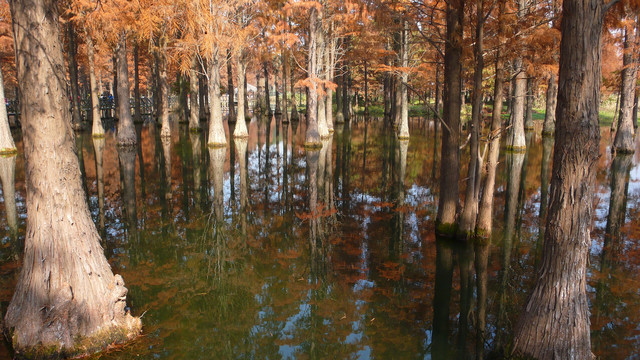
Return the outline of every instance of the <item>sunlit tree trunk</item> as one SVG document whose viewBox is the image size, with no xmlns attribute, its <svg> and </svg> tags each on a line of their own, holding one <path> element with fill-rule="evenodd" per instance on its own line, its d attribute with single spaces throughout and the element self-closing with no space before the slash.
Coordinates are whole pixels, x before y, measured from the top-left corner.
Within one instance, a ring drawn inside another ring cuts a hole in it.
<svg viewBox="0 0 640 360">
<path fill-rule="evenodd" d="M 190 83 L 190 114 L 189 127 L 190 131 L 200 131 L 200 125 L 199 121 L 200 117 L 200 109 L 198 106 L 198 78 L 197 71 L 198 65 L 197 58 L 194 57 L 190 71 L 190 75 L 189 79 Z"/>
<path fill-rule="evenodd" d="M 526 88 L 526 74 L 523 65 L 523 60 L 519 58 L 514 61 L 514 70 L 517 72 L 514 80 L 514 96 L 512 109 L 510 126 L 507 135 L 507 149 L 514 151 L 524 151 L 526 148 L 526 143 L 524 127 Z"/>
<path fill-rule="evenodd" d="M 535 78 L 529 77 L 528 76 L 526 86 L 526 100 L 525 123 L 525 130 L 530 131 L 534 129 L 533 115 L 534 95 L 534 88 L 537 87 Z"/>
<path fill-rule="evenodd" d="M 408 97 L 408 73 L 407 69 L 409 65 L 409 30 L 407 21 L 403 19 L 403 29 L 401 35 L 402 42 L 401 45 L 401 65 L 403 68 L 400 78 L 400 97 L 401 101 L 400 120 L 398 131 L 398 135 L 399 139 L 409 139 L 409 129 L 408 124 L 409 118 L 408 114 L 409 110 Z"/>
<path fill-rule="evenodd" d="M 17 150 L 11 133 L 6 106 L 6 101 L 4 93 L 4 84 L 2 71 L 0 68 L 0 155 L 7 155 L 16 154 Z"/>
<path fill-rule="evenodd" d="M 10 1 L 16 52 L 17 80 L 23 101 L 21 106 L 25 163 L 27 222 L 23 267 L 5 317 L 4 328 L 12 334 L 11 340 L 14 349 L 18 354 L 75 356 L 100 350 L 115 342 L 125 341 L 140 332 L 141 322 L 125 312 L 127 291 L 121 276 L 113 274 L 99 242 L 100 238 L 90 214 L 82 187 L 78 158 L 75 154 L 70 112 L 67 103 L 65 79 L 59 76 L 65 73 L 62 47 L 59 38 L 59 18 L 56 1 L 14 1 Z"/>
<path fill-rule="evenodd" d="M 133 124 L 129 100 L 129 83 L 127 59 L 126 40 L 126 34 L 123 32 L 120 36 L 120 41 L 116 49 L 118 82 L 117 87 L 117 91 L 119 99 L 118 106 L 119 119 L 117 136 L 118 144 L 127 146 L 136 144 L 136 136 Z"/>
<path fill-rule="evenodd" d="M 307 121 L 307 126 L 305 142 L 305 147 L 318 148 L 322 146 L 320 134 L 318 130 L 317 109 L 317 100 L 318 96 L 317 85 L 317 35 L 319 23 L 318 18 L 318 9 L 311 7 L 309 11 L 309 34 L 308 61 L 308 75 L 310 79 L 310 83 L 308 86 L 308 93 L 307 100 L 308 104 L 307 111 L 308 116 Z"/>
<path fill-rule="evenodd" d="M 617 129 L 615 136 L 614 145 L 616 152 L 623 153 L 633 153 L 635 150 L 634 138 L 633 115 L 634 92 L 636 83 L 637 71 L 635 60 L 634 48 L 636 35 L 633 28 L 627 27 L 625 31 L 622 77 L 619 118 Z"/>
<path fill-rule="evenodd" d="M 323 81 L 327 79 L 327 72 L 325 68 L 325 63 L 324 59 L 325 53 L 325 32 L 323 28 L 323 23 L 322 12 L 319 11 L 317 31 L 317 42 L 316 51 L 317 49 L 316 61 L 318 80 Z M 317 85 L 318 89 L 317 102 L 317 113 L 318 131 L 321 139 L 325 139 L 330 136 L 327 125 L 326 116 L 327 109 L 326 108 L 326 96 L 325 87 L 322 83 Z"/>
<path fill-rule="evenodd" d="M 605 5 L 602 0 L 564 0 L 563 5 L 562 36 L 560 49 L 559 86 L 554 154 L 549 207 L 547 218 L 542 260 L 536 276 L 536 284 L 515 328 L 513 348 L 516 353 L 529 355 L 539 359 L 589 359 L 593 357 L 591 350 L 589 308 L 586 292 L 586 278 L 588 254 L 591 243 L 590 234 L 596 166 L 599 155 L 600 133 L 598 116 L 601 74 L 600 69 L 601 36 Z"/>
<path fill-rule="evenodd" d="M 246 67 L 245 63 L 244 54 L 242 53 L 237 56 L 237 61 L 238 91 L 238 107 L 236 123 L 233 135 L 236 138 L 248 138 L 248 133 L 246 124 L 245 111 L 245 77 Z"/>
<path fill-rule="evenodd" d="M 329 40 L 327 43 L 327 49 L 325 53 L 325 63 L 326 69 L 328 76 L 328 81 L 333 82 L 335 74 L 335 65 L 337 40 L 335 39 L 334 30 L 334 25 L 335 24 L 331 23 L 330 28 L 330 35 Z M 333 102 L 333 96 L 334 92 L 332 87 L 327 87 L 326 92 L 327 92 L 326 103 L 326 117 L 327 127 L 330 134 L 334 132 Z"/>
<path fill-rule="evenodd" d="M 452 235 L 456 217 L 456 209 L 458 204 L 459 174 L 459 150 L 461 99 L 461 66 L 464 8 L 462 0 L 452 0 L 447 5 L 446 15 L 447 29 L 447 39 L 445 47 L 445 76 L 446 90 L 444 96 L 444 121 L 446 125 L 442 131 L 440 190 L 437 216 L 436 221 L 439 232 Z"/>
<path fill-rule="evenodd" d="M 72 109 L 72 128 L 79 131 L 82 127 L 81 111 L 79 97 L 78 80 L 77 51 L 77 42 L 75 30 L 72 21 L 67 21 L 67 37 L 68 65 L 70 81 L 70 90 Z"/>
<path fill-rule="evenodd" d="M 167 75 L 168 68 L 167 47 L 167 39 L 165 34 L 160 39 L 159 60 L 160 58 L 159 69 L 159 73 L 161 100 L 160 116 L 161 122 L 161 129 L 160 136 L 163 137 L 171 137 L 171 128 L 169 112 L 170 111 L 169 106 L 169 85 Z"/>
<path fill-rule="evenodd" d="M 96 76 L 94 54 L 94 48 L 93 41 L 88 35 L 85 41 L 87 48 L 87 52 L 89 67 L 89 72 L 91 92 L 92 116 L 92 137 L 104 137 L 104 129 L 101 118 L 99 96 L 99 88 L 96 80 Z"/>
<path fill-rule="evenodd" d="M 550 136 L 554 134 L 555 128 L 555 115 L 557 100 L 557 95 L 558 87 L 555 73 L 551 72 L 549 75 L 548 85 L 546 93 L 546 105 L 545 116 L 543 126 L 543 136 Z"/>
<path fill-rule="evenodd" d="M 223 119 L 221 102 L 220 75 L 220 67 L 218 50 L 215 50 L 213 56 L 208 60 L 209 68 L 208 72 L 209 76 L 208 83 L 209 83 L 210 111 L 208 147 L 226 147 L 226 137 L 223 124 Z"/>
</svg>

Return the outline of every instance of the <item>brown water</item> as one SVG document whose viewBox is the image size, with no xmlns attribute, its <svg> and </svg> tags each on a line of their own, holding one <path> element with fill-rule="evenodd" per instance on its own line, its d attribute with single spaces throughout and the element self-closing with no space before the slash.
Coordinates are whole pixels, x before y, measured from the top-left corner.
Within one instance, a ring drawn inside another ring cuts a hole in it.
<svg viewBox="0 0 640 360">
<path fill-rule="evenodd" d="M 106 359 L 311 358 L 360 359 L 473 358 L 478 351 L 488 354 L 506 344 L 533 282 L 542 242 L 540 217 L 547 201 L 541 178 L 548 184 L 552 143 L 530 134 L 528 152 L 523 155 L 502 155 L 498 173 L 492 244 L 465 244 L 435 239 L 434 224 L 438 189 L 439 151 L 433 124 L 414 118 L 410 143 L 399 143 L 377 120 L 367 123 L 359 119 L 350 125 L 338 126 L 332 139 L 318 152 L 303 151 L 304 126 L 264 125 L 252 120 L 246 154 L 232 139 L 227 149 L 211 150 L 206 147 L 206 134 L 190 134 L 184 125 L 175 125 L 172 140 L 163 144 L 156 129 L 139 125 L 140 146 L 129 154 L 117 149 L 112 128 L 102 145 L 86 133 L 78 135 L 91 213 L 102 235 L 104 251 L 115 272 L 123 275 L 129 289 L 128 302 L 135 315 L 143 315 L 144 334 L 133 343 L 98 356 Z M 608 133 L 603 135 L 597 179 L 588 290 L 591 307 L 592 348 L 596 355 L 617 358 L 640 358 L 639 238 L 640 172 L 636 158 L 610 158 Z M 0 310 L 5 313 L 19 272 L 26 217 L 23 157 L 0 160 L 15 165 L 15 207 L 5 201 L 0 210 Z M 0 344 L 0 359 L 11 358 L 6 344 Z M 11 193 L 3 181 L 3 198 Z M 100 171 L 105 181 L 103 186 L 97 181 Z"/>
</svg>

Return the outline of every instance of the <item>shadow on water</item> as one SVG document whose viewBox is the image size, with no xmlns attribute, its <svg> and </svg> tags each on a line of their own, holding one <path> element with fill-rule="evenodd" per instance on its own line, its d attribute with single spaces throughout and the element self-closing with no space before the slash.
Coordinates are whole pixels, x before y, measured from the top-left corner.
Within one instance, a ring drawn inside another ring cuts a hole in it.
<svg viewBox="0 0 640 360">
<path fill-rule="evenodd" d="M 112 130 L 102 139 L 92 139 L 88 132 L 76 137 L 90 209 L 101 234 L 103 247 L 112 267 L 127 280 L 129 304 L 135 314 L 144 314 L 145 336 L 120 350 L 100 355 L 100 359 L 167 358 L 387 358 L 482 359 L 510 341 L 511 329 L 532 286 L 544 230 L 553 147 L 552 141 L 529 135 L 526 154 L 502 154 L 496 184 L 493 238 L 465 243 L 435 237 L 433 220 L 438 199 L 439 138 L 443 129 L 429 119 L 414 119 L 411 141 L 400 141 L 380 121 L 355 118 L 345 124 L 335 124 L 335 132 L 318 151 L 304 150 L 305 123 L 257 116 L 248 123 L 248 139 L 228 138 L 227 148 L 207 148 L 207 131 L 189 132 L 185 124 L 174 126 L 170 140 L 161 138 L 155 123 L 137 124 L 138 147 L 117 148 Z M 637 220 L 640 215 L 640 172 L 632 157 L 600 158 L 588 291 L 592 307 L 592 340 L 594 354 L 624 358 L 640 356 L 639 250 Z M 0 309 L 5 312 L 16 282 L 25 233 L 24 159 L 20 156 L 0 159 L 2 198 L 0 228 L 6 229 L 0 240 Z M 0 344 L 0 359 L 10 358 L 9 350 Z M 607 139 L 603 139 L 602 154 L 606 153 Z"/>
</svg>

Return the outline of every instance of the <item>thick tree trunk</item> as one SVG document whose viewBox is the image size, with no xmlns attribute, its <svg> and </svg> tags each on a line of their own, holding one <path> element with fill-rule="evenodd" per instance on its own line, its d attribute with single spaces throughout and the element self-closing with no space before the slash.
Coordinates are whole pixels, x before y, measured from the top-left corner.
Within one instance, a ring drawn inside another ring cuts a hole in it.
<svg viewBox="0 0 640 360">
<path fill-rule="evenodd" d="M 16 154 L 17 150 L 11 133 L 6 106 L 6 101 L 4 93 L 4 84 L 2 71 L 0 68 L 0 155 L 7 155 Z"/>
<path fill-rule="evenodd" d="M 470 149 L 470 155 L 466 185 L 465 201 L 462 213 L 459 222 L 459 233 L 462 238 L 467 238 L 475 229 L 476 221 L 478 210 L 478 200 L 479 192 L 477 191 L 480 180 L 479 137 L 482 118 L 482 81 L 484 66 L 483 52 L 484 22 L 484 0 L 476 0 L 476 19 L 477 19 L 475 44 L 474 49 L 475 60 L 473 96 L 472 103 L 472 111 Z"/>
<path fill-rule="evenodd" d="M 507 139 L 507 150 L 516 151 L 524 152 L 526 149 L 526 143 L 524 127 L 525 113 L 526 87 L 527 81 L 522 59 L 520 58 L 514 60 L 514 68 L 516 72 L 514 88 L 514 96 L 512 109 L 510 126 L 508 130 Z"/>
<path fill-rule="evenodd" d="M 309 16 L 310 20 L 308 58 L 308 73 L 311 80 L 309 87 L 308 85 L 307 108 L 307 127 L 305 141 L 305 147 L 314 148 L 321 148 L 322 144 L 320 134 L 318 130 L 317 109 L 317 101 L 318 97 L 317 90 L 317 82 L 316 82 L 318 74 L 317 67 L 317 29 L 319 25 L 318 22 L 318 11 L 315 7 L 311 7 Z"/>
<path fill-rule="evenodd" d="M 237 60 L 236 64 L 237 68 L 238 84 L 238 108 L 237 115 L 236 124 L 233 135 L 234 138 L 248 138 L 248 133 L 246 124 L 245 113 L 245 76 L 246 68 L 243 52 L 237 56 Z"/>
<path fill-rule="evenodd" d="M 633 51 L 635 47 L 635 36 L 634 29 L 626 28 L 625 33 L 623 63 L 620 106 L 617 129 L 614 142 L 614 147 L 617 153 L 633 153 L 635 150 L 634 137 L 633 114 L 634 93 L 636 82 L 637 68 Z"/>
<path fill-rule="evenodd" d="M 198 83 L 199 79 L 197 74 L 197 70 L 198 66 L 197 58 L 194 57 L 190 71 L 190 75 L 189 79 L 190 85 L 190 112 L 189 127 L 190 131 L 195 132 L 200 131 L 200 121 L 199 123 L 200 116 L 198 104 Z"/>
<path fill-rule="evenodd" d="M 142 123 L 141 105 L 140 90 L 139 62 L 139 47 L 136 41 L 134 45 L 134 51 L 133 55 L 134 61 L 134 106 L 135 114 L 134 123 Z"/>
<path fill-rule="evenodd" d="M 210 102 L 210 111 L 208 145 L 210 147 L 226 147 L 226 137 L 223 124 L 223 119 L 221 102 L 220 79 L 220 65 L 218 57 L 218 50 L 215 50 L 212 58 L 208 59 L 209 68 L 208 71 L 209 78 L 208 78 Z"/>
<path fill-rule="evenodd" d="M 554 134 L 555 128 L 555 115 L 557 100 L 557 91 L 558 91 L 555 73 L 551 72 L 549 76 L 548 87 L 546 93 L 546 109 L 544 121 L 543 126 L 543 136 L 550 136 Z"/>
<path fill-rule="evenodd" d="M 442 131 L 440 190 L 437 216 L 436 220 L 437 226 L 437 232 L 450 235 L 455 235 L 454 225 L 456 220 L 456 211 L 459 199 L 459 150 L 461 99 L 461 66 L 464 8 L 462 0 L 452 0 L 447 5 L 446 15 L 447 29 L 447 39 L 445 49 L 445 80 L 446 84 L 444 98 L 444 121 L 446 125 Z"/>
<path fill-rule="evenodd" d="M 171 136 L 171 128 L 169 112 L 169 85 L 167 75 L 168 68 L 167 49 L 166 50 L 167 43 L 167 39 L 163 36 L 160 40 L 160 52 L 159 57 L 160 61 L 159 66 L 159 76 L 161 92 L 161 106 L 160 110 L 161 128 L 160 137 L 167 138 Z"/>
<path fill-rule="evenodd" d="M 564 0 L 563 5 L 562 38 L 560 50 L 559 90 L 556 114 L 557 120 L 550 197 L 542 259 L 537 275 L 536 285 L 518 322 L 514 334 L 514 351 L 541 359 L 591 359 L 589 308 L 586 293 L 586 275 L 592 217 L 594 186 L 600 139 L 598 115 L 599 111 L 601 35 L 605 6 L 601 0 Z"/>
<path fill-rule="evenodd" d="M 409 113 L 408 94 L 408 71 L 403 70 L 400 77 L 400 103 L 401 107 L 400 114 L 400 121 L 398 129 L 398 139 L 405 140 L 409 139 L 409 128 L 408 124 L 409 120 L 408 111 Z M 409 65 L 409 33 L 408 22 L 403 19 L 403 28 L 401 37 L 402 41 L 401 48 L 401 66 L 405 69 L 407 69 Z"/>
<path fill-rule="evenodd" d="M 264 75 L 265 91 L 265 105 L 266 113 L 268 116 L 270 121 L 273 114 L 272 109 L 271 111 L 271 106 L 270 91 L 269 82 L 268 61 L 263 64 Z"/>
<path fill-rule="evenodd" d="M 118 144 L 124 146 L 135 145 L 137 140 L 135 130 L 132 119 L 129 101 L 129 83 L 127 59 L 126 40 L 126 34 L 123 32 L 120 36 L 120 41 L 116 49 L 118 82 L 117 91 L 119 99 L 118 108 L 119 120 L 117 136 Z"/>
<path fill-rule="evenodd" d="M 93 41 L 88 35 L 86 38 L 87 52 L 89 67 L 89 72 L 91 92 L 92 116 L 92 137 L 104 137 L 104 128 L 102 124 L 101 114 L 100 110 L 99 93 L 98 82 L 97 84 L 96 78 L 94 54 L 94 48 Z"/>
<path fill-rule="evenodd" d="M 10 1 L 16 50 L 17 80 L 20 87 L 26 183 L 27 224 L 23 265 L 13 297 L 6 312 L 4 328 L 12 334 L 11 340 L 17 353 L 35 356 L 52 356 L 52 351 L 66 357 L 94 352 L 137 335 L 141 327 L 140 320 L 132 317 L 125 311 L 127 290 L 121 276 L 113 274 L 101 247 L 99 235 L 91 218 L 82 187 L 78 159 L 75 153 L 70 113 L 67 104 L 65 80 L 58 75 L 64 74 L 64 61 L 59 36 L 59 19 L 56 1 Z"/>
<path fill-rule="evenodd" d="M 119 103 L 118 84 L 118 70 L 117 49 L 118 45 L 116 45 L 116 52 L 112 58 L 113 70 L 113 82 L 111 87 L 111 91 L 113 95 L 113 112 L 112 117 L 117 120 L 119 117 L 119 107 L 120 101 Z M 126 45 L 126 38 L 125 40 L 124 39 Z"/>
<path fill-rule="evenodd" d="M 82 129 L 82 123 L 79 97 L 78 80 L 77 51 L 77 42 L 75 30 L 73 24 L 70 20 L 67 24 L 68 58 L 68 64 L 70 79 L 70 90 L 72 109 L 72 126 L 74 130 L 78 130 Z"/>
</svg>

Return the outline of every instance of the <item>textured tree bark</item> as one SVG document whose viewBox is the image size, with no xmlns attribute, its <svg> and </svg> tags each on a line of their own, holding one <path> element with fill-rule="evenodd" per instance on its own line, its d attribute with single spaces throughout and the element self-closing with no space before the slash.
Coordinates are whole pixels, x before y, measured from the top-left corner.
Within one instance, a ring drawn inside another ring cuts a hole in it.
<svg viewBox="0 0 640 360">
<path fill-rule="evenodd" d="M 52 356 L 52 352 L 62 356 L 75 356 L 98 351 L 115 342 L 121 342 L 137 335 L 141 328 L 140 320 L 125 312 L 127 291 L 121 276 L 113 274 L 99 243 L 100 238 L 90 215 L 82 187 L 78 159 L 75 153 L 70 113 L 67 104 L 65 80 L 58 75 L 65 73 L 62 47 L 59 41 L 59 19 L 56 1 L 30 0 L 10 2 L 16 51 L 17 79 L 20 86 L 26 182 L 27 225 L 25 243 L 24 264 L 31 264 L 22 268 L 14 295 L 5 315 L 4 329 L 10 333 L 13 346 L 19 356 Z"/>
<path fill-rule="evenodd" d="M 67 24 L 67 36 L 68 64 L 70 79 L 70 90 L 72 109 L 72 126 L 74 130 L 78 130 L 82 129 L 82 125 L 81 112 L 79 98 L 78 80 L 77 51 L 77 42 L 75 30 L 72 22 L 70 20 Z"/>
<path fill-rule="evenodd" d="M 190 71 L 189 84 L 190 82 L 190 109 L 189 128 L 191 132 L 199 132 L 200 128 L 200 121 L 199 123 L 200 115 L 200 109 L 198 105 L 198 78 L 197 71 L 198 63 L 196 58 L 194 57 Z"/>
<path fill-rule="evenodd" d="M 132 119 L 129 101 L 129 82 L 127 61 L 126 38 L 126 34 L 122 33 L 120 36 L 120 41 L 116 49 L 118 81 L 117 90 L 119 99 L 118 106 L 119 120 L 117 136 L 118 144 L 125 146 L 135 145 L 137 141 Z"/>
<path fill-rule="evenodd" d="M 334 34 L 334 27 L 333 22 L 330 26 L 331 31 L 330 32 L 329 40 L 327 43 L 327 49 L 325 53 L 325 64 L 328 77 L 327 81 L 334 82 L 335 70 L 336 52 L 337 40 Z M 326 105 L 326 118 L 327 126 L 329 133 L 334 133 L 333 101 L 333 97 L 334 91 L 332 87 L 327 87 L 326 92 L 327 92 Z"/>
<path fill-rule="evenodd" d="M 91 92 L 92 114 L 92 137 L 104 137 L 104 129 L 101 117 L 99 97 L 99 87 L 96 78 L 93 40 L 87 35 L 85 42 L 87 46 L 87 52 L 89 67 L 89 72 Z"/>
<path fill-rule="evenodd" d="M 6 106 L 6 101 L 4 93 L 4 87 L 3 74 L 0 68 L 0 155 L 6 155 L 17 154 L 17 150 L 11 133 Z"/>
<path fill-rule="evenodd" d="M 601 76 L 600 69 L 601 36 L 605 4 L 600 0 L 564 0 L 563 5 L 562 38 L 560 50 L 559 90 L 556 114 L 557 120 L 550 197 L 542 259 L 537 275 L 536 284 L 515 328 L 514 339 L 514 352 L 542 359 L 591 359 L 589 310 L 586 292 L 586 270 L 588 251 L 591 243 L 590 232 L 596 165 L 599 154 L 599 97 Z"/>
<path fill-rule="evenodd" d="M 551 72 L 549 76 L 548 85 L 546 93 L 546 107 L 542 136 L 550 136 L 554 134 L 555 128 L 555 115 L 557 100 L 557 90 L 558 92 L 556 77 L 555 73 Z"/>
<path fill-rule="evenodd" d="M 220 67 L 218 50 L 215 50 L 213 56 L 208 60 L 209 68 L 208 72 L 209 76 L 208 82 L 209 86 L 210 106 L 209 134 L 208 141 L 208 147 L 226 147 L 226 137 L 223 124 L 223 119 L 221 103 L 220 78 Z"/>
<path fill-rule="evenodd" d="M 243 52 L 237 56 L 237 60 L 238 90 L 238 107 L 236 123 L 233 135 L 234 138 L 248 138 L 248 133 L 246 124 L 245 113 L 245 76 L 246 68 Z"/>
<path fill-rule="evenodd" d="M 310 82 L 308 86 L 307 107 L 307 127 L 304 147 L 315 148 L 321 148 L 322 144 L 320 134 L 318 130 L 317 109 L 317 101 L 318 97 L 317 86 L 317 78 L 318 74 L 317 65 L 317 43 L 318 11 L 315 7 L 311 7 L 309 15 L 310 18 L 309 23 L 310 28 L 309 30 L 308 71 Z"/>
<path fill-rule="evenodd" d="M 461 66 L 464 8 L 462 0 L 451 0 L 447 5 L 446 15 L 447 29 L 446 33 L 447 39 L 445 47 L 445 81 L 446 85 L 444 96 L 444 121 L 447 126 L 443 129 L 442 136 L 440 182 L 440 190 L 437 217 L 436 216 L 437 232 L 454 236 L 455 232 L 456 210 L 459 199 L 459 150 L 461 98 Z"/>
<path fill-rule="evenodd" d="M 479 158 L 479 136 L 481 124 L 482 110 L 482 75 L 484 67 L 483 51 L 484 23 L 484 0 L 476 0 L 476 34 L 474 50 L 475 63 L 474 76 L 474 84 L 472 98 L 472 111 L 470 149 L 470 157 L 467 177 L 464 207 L 459 222 L 459 233 L 462 238 L 467 238 L 475 229 L 476 221 L 478 210 L 478 197 L 477 184 L 480 180 L 480 174 L 479 170 L 481 166 Z"/>
<path fill-rule="evenodd" d="M 616 152 L 629 154 L 635 152 L 633 117 L 634 92 L 636 83 L 637 72 L 637 68 L 633 51 L 636 43 L 634 29 L 628 27 L 625 32 L 622 77 L 619 117 L 618 124 L 615 136 L 614 145 Z"/>
<path fill-rule="evenodd" d="M 402 42 L 401 45 L 401 65 L 404 69 L 401 74 L 400 79 L 400 96 L 401 102 L 400 121 L 398 131 L 398 138 L 402 140 L 408 140 L 410 135 L 408 123 L 409 119 L 408 112 L 409 112 L 408 95 L 408 73 L 406 69 L 409 67 L 409 35 L 408 22 L 403 19 L 403 29 L 401 35 Z"/>
<path fill-rule="evenodd" d="M 273 113 L 271 109 L 270 89 L 269 84 L 269 79 L 268 62 L 264 62 L 263 67 L 264 72 L 265 94 L 265 112 L 268 116 L 270 120 Z"/>
<path fill-rule="evenodd" d="M 171 127 L 169 113 L 169 86 L 167 76 L 168 65 L 167 54 L 167 40 L 165 36 L 160 38 L 159 63 L 159 75 L 161 99 L 160 115 L 161 123 L 161 129 L 160 136 L 164 138 L 171 137 Z"/>
</svg>

